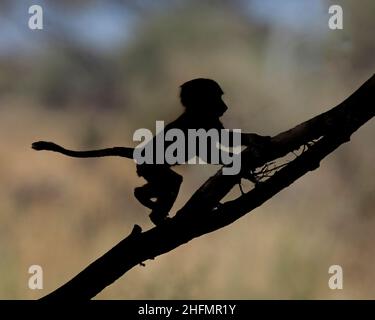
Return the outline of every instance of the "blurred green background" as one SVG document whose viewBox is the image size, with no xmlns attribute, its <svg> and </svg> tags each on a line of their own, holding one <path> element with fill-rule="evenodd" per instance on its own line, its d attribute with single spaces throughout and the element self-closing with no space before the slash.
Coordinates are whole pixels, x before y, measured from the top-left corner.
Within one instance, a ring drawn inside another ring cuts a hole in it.
<svg viewBox="0 0 375 320">
<path fill-rule="evenodd" d="M 272 136 L 338 104 L 375 72 L 374 52 L 375 2 L 371 0 L 353 1 L 298 0 L 170 1 L 27 1 L 2 0 L 0 4 L 0 242 L 0 299 L 33 299 L 41 297 L 64 283 L 127 235 L 135 223 L 150 229 L 149 212 L 133 198 L 133 188 L 144 183 L 136 174 L 133 161 L 112 158 L 84 160 L 70 159 L 53 153 L 40 153 L 30 150 L 31 142 L 42 139 L 55 141 L 71 148 L 87 148 L 132 144 L 133 130 L 143 127 L 154 130 L 155 120 L 171 121 L 183 111 L 178 100 L 178 85 L 195 77 L 213 78 L 222 85 L 229 109 L 223 120 L 225 126 Z M 375 256 L 373 248 L 375 237 L 374 123 L 370 122 L 354 135 L 352 140 L 322 162 L 321 169 L 307 175 L 244 218 L 225 229 L 205 236 L 132 270 L 96 297 L 100 299 L 250 299 L 254 298 L 311 299 L 375 298 Z M 219 168 L 214 166 L 184 166 L 177 169 L 185 179 L 174 211 L 181 207 L 196 188 Z M 36 32 L 28 29 L 28 7 L 38 3 L 44 8 L 44 29 Z M 328 29 L 328 8 L 332 3 L 342 5 L 344 12 L 344 30 Z M 33 264 L 42 265 L 44 272 L 44 289 L 32 291 L 28 287 L 28 267 Z M 344 290 L 328 289 L 328 267 L 334 264 L 342 265 L 344 273 Z"/>
</svg>

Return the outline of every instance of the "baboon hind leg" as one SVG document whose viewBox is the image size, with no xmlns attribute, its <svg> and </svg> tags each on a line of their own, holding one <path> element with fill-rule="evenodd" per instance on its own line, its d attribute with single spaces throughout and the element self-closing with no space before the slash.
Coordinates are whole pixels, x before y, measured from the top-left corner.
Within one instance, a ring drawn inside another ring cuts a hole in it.
<svg viewBox="0 0 375 320">
<path fill-rule="evenodd" d="M 167 217 L 178 195 L 180 184 L 176 185 L 175 189 L 169 192 L 161 194 L 157 199 L 156 204 L 149 216 L 152 222 L 156 225 L 158 225 L 162 223 Z"/>
<path fill-rule="evenodd" d="M 172 170 L 169 166 L 155 165 L 141 165 L 137 167 L 137 174 L 146 179 L 148 183 L 141 187 L 139 187 L 134 190 L 134 194 L 138 201 L 145 206 L 153 210 L 150 215 L 150 218 L 155 225 L 162 223 L 166 218 L 176 199 L 182 182 L 182 176 Z M 155 197 L 155 201 L 151 200 Z"/>
</svg>

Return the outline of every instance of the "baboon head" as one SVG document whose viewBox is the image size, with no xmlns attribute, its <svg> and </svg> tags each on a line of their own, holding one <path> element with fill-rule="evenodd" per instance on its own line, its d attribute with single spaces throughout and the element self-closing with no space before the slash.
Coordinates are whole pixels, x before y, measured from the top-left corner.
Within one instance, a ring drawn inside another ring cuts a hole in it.
<svg viewBox="0 0 375 320">
<path fill-rule="evenodd" d="M 210 79 L 198 78 L 188 81 L 181 85 L 180 98 L 181 102 L 188 112 L 195 113 L 197 116 L 202 115 L 216 116 L 220 118 L 228 108 L 222 99 L 223 92 L 221 88 L 218 83 Z"/>
</svg>

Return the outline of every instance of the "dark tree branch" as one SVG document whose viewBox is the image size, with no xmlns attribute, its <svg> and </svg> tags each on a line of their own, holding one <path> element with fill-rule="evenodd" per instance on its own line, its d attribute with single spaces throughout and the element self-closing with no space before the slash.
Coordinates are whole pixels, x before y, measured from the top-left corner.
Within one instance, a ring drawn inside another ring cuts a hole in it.
<svg viewBox="0 0 375 320">
<path fill-rule="evenodd" d="M 67 283 L 42 299 L 73 299 L 86 300 L 90 299 L 119 278 L 133 267 L 155 257 L 170 251 L 192 239 L 227 226 L 271 198 L 280 191 L 308 172 L 318 168 L 322 159 L 331 153 L 342 144 L 350 140 L 352 134 L 375 115 L 375 76 L 373 76 L 346 100 L 334 108 L 272 138 L 270 147 L 262 149 L 245 149 L 242 154 L 242 171 L 238 176 L 223 175 L 221 169 L 199 188 L 185 205 L 176 215 L 164 224 L 144 232 L 139 226 L 135 225 L 131 234 L 98 259 Z M 234 200 L 220 204 L 220 200 L 249 172 L 300 148 L 306 145 L 308 146 L 306 151 L 284 166 L 265 181 L 257 183 L 253 189 Z"/>
</svg>

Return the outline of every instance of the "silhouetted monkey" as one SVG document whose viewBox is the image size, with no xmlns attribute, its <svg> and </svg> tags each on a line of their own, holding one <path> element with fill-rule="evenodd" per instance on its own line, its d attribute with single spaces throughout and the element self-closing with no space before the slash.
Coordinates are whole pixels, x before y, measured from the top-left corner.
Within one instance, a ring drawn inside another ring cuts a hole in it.
<svg viewBox="0 0 375 320">
<path fill-rule="evenodd" d="M 180 88 L 180 99 L 182 104 L 185 108 L 185 112 L 174 121 L 170 123 L 164 128 L 164 133 L 171 129 L 181 129 L 186 137 L 189 129 L 202 129 L 206 130 L 215 129 L 220 130 L 224 128 L 219 118 L 223 115 L 228 108 L 222 99 L 223 92 L 219 85 L 214 81 L 210 79 L 198 78 L 184 83 Z M 137 164 L 137 174 L 148 182 L 141 187 L 135 188 L 134 195 L 140 203 L 152 210 L 150 218 L 155 225 L 159 225 L 165 220 L 177 197 L 183 178 L 171 169 L 171 164 Z M 52 142 L 39 141 L 32 144 L 32 148 L 36 150 L 48 150 L 58 152 L 73 157 L 82 157 L 80 158 L 111 156 L 120 156 L 128 158 L 133 158 L 133 154 L 134 148 L 118 147 L 97 150 L 85 151 L 75 151 L 66 149 Z M 246 146 L 251 144 L 258 145 L 267 144 L 270 138 L 251 133 L 241 133 L 241 144 Z M 207 162 L 210 163 L 210 152 L 207 152 Z M 173 142 L 165 142 L 165 149 Z M 155 137 L 148 143 L 156 143 L 156 137 Z M 186 154 L 186 163 L 188 159 Z"/>
</svg>

